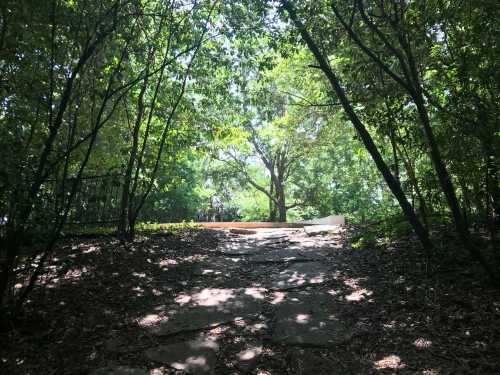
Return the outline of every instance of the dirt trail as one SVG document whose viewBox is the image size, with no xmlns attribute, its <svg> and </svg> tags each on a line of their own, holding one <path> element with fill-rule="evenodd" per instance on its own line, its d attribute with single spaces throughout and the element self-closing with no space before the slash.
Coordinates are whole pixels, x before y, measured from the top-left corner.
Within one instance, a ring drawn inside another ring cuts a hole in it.
<svg viewBox="0 0 500 375">
<path fill-rule="evenodd" d="M 339 228 L 333 233 L 309 236 L 301 229 L 262 229 L 251 235 L 236 235 L 226 231 L 207 230 L 186 232 L 179 237 L 158 233 L 142 238 L 125 248 L 113 239 L 74 241 L 63 246 L 28 306 L 39 311 L 34 320 L 24 322 L 24 332 L 17 331 L 2 340 L 8 344 L 0 350 L 1 357 L 0 372 L 12 374 L 154 374 L 333 374 L 400 374 L 495 373 L 497 362 L 499 292 L 483 290 L 481 285 L 466 281 L 467 288 L 440 278 L 422 278 L 421 254 L 392 248 L 380 250 L 349 247 L 345 231 Z"/>
<path fill-rule="evenodd" d="M 181 336 L 185 334 L 200 333 L 185 341 L 151 348 L 145 352 L 146 358 L 176 369 L 209 374 L 217 373 L 221 357 L 237 371 L 251 372 L 256 369 L 270 350 L 266 345 L 291 346 L 311 348 L 329 348 L 347 342 L 352 338 L 355 328 L 349 320 L 341 317 L 341 312 L 336 303 L 335 290 L 330 288 L 338 277 L 330 263 L 335 249 L 342 246 L 342 230 L 339 226 L 336 232 L 325 236 L 308 237 L 302 229 L 260 229 L 254 234 L 237 235 L 225 232 L 221 236 L 218 246 L 204 259 L 193 265 L 193 276 L 197 280 L 157 314 L 151 314 L 138 321 L 153 337 Z M 305 367 L 318 364 L 318 359 L 300 355 Z M 239 345 L 223 345 L 230 338 Z M 358 298 L 364 298 L 362 290 Z"/>
</svg>

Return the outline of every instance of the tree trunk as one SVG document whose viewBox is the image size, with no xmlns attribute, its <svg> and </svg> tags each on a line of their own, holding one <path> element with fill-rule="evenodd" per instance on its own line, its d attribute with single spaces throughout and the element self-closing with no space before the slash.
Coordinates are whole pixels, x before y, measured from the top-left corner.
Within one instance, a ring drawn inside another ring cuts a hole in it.
<svg viewBox="0 0 500 375">
<path fill-rule="evenodd" d="M 277 190 L 278 211 L 279 215 L 278 221 L 281 222 L 286 222 L 287 220 L 287 210 L 286 205 L 284 188 L 282 184 L 282 182 Z"/>
<path fill-rule="evenodd" d="M 321 69 L 330 83 L 348 117 L 355 128 L 367 149 L 390 189 L 398 201 L 404 213 L 422 244 L 428 253 L 433 247 L 427 231 L 421 223 L 407 199 L 400 185 L 394 177 L 382 157 L 371 136 L 355 112 L 340 83 L 336 75 L 332 69 L 305 27 L 299 19 L 292 4 L 286 0 L 282 0 L 282 4 L 288 12 L 290 16 L 310 50 L 315 57 Z"/>
<path fill-rule="evenodd" d="M 418 181 L 416 177 L 415 171 L 410 161 L 410 159 L 403 145 L 402 147 L 403 153 L 400 152 L 402 161 L 404 165 L 408 175 L 409 180 L 413 187 L 419 203 L 419 209 L 421 218 L 426 228 L 428 228 L 428 222 L 427 218 L 429 214 L 429 211 L 427 207 L 427 204 L 423 196 L 419 186 Z M 398 148 L 397 143 L 395 148 Z"/>
<path fill-rule="evenodd" d="M 1 254 L 5 253 L 6 257 L 1 266 L 0 283 L 0 322 L 4 322 L 4 317 L 6 312 L 5 309 L 7 302 L 7 293 L 9 288 L 9 284 L 12 276 L 12 271 L 15 264 L 20 245 L 19 240 L 21 237 L 20 233 L 7 227 L 7 233 L 1 244 Z"/>
<path fill-rule="evenodd" d="M 133 235 L 130 226 L 127 229 L 127 225 L 130 221 L 131 207 L 133 203 L 133 197 L 131 194 L 131 184 L 134 165 L 136 161 L 139 144 L 139 134 L 142 122 L 142 119 L 144 111 L 144 97 L 148 84 L 148 79 L 145 78 L 138 97 L 137 106 L 137 112 L 132 133 L 132 144 L 127 165 L 124 176 L 124 181 L 122 189 L 122 193 L 120 209 L 120 214 L 118 231 L 118 235 L 121 240 L 127 239 L 129 240 L 133 240 Z M 149 62 L 146 71 L 149 72 Z"/>
<path fill-rule="evenodd" d="M 493 248 L 496 248 L 497 242 L 498 220 L 500 213 L 500 188 L 498 178 L 498 169 L 495 160 L 495 152 L 489 143 L 486 148 L 485 156 L 486 160 L 486 197 L 488 210 L 487 211 L 487 220 L 490 233 L 490 240 Z"/>
<path fill-rule="evenodd" d="M 276 222 L 277 218 L 277 209 L 276 205 L 271 197 L 275 196 L 274 195 L 274 184 L 272 180 L 272 178 L 269 185 L 270 192 L 269 203 L 269 221 L 272 222 Z"/>
</svg>

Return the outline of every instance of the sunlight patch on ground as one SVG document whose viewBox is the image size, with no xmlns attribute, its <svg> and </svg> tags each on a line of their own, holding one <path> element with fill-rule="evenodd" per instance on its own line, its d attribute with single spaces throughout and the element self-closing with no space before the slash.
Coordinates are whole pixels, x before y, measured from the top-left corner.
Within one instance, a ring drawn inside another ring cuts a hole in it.
<svg viewBox="0 0 500 375">
<path fill-rule="evenodd" d="M 137 292 L 138 297 L 139 296 L 142 296 L 144 292 L 144 289 L 142 287 L 138 286 L 132 288 L 133 291 Z"/>
<path fill-rule="evenodd" d="M 365 299 L 367 295 L 368 296 L 370 296 L 374 293 L 366 289 L 359 289 L 357 290 L 356 290 L 349 295 L 344 298 L 348 301 L 360 301 Z"/>
<path fill-rule="evenodd" d="M 353 289 L 358 289 L 360 288 L 359 284 L 361 280 L 362 281 L 364 280 L 362 278 L 347 278 L 343 281 L 345 285 Z"/>
<path fill-rule="evenodd" d="M 245 288 L 245 295 L 248 295 L 254 297 L 255 299 L 259 299 L 263 300 L 265 297 L 265 295 L 266 289 L 262 288 Z"/>
<path fill-rule="evenodd" d="M 383 324 L 382 326 L 387 329 L 394 329 L 396 326 L 396 321 L 392 320 L 391 322 Z"/>
<path fill-rule="evenodd" d="M 138 322 L 139 326 L 144 327 L 149 327 L 168 320 L 168 318 L 162 315 L 158 314 L 149 314 L 138 320 Z"/>
<path fill-rule="evenodd" d="M 157 289 L 154 288 L 150 291 L 152 291 L 153 295 L 158 296 L 160 296 L 164 294 L 163 292 Z"/>
<path fill-rule="evenodd" d="M 260 346 L 255 346 L 257 347 L 252 347 L 245 350 L 240 351 L 237 355 L 238 359 L 241 361 L 248 361 L 253 359 L 260 355 L 262 352 L 262 347 Z"/>
<path fill-rule="evenodd" d="M 88 273 L 89 269 L 85 266 L 80 269 L 71 269 L 66 272 L 62 278 L 64 280 L 68 280 L 75 281 L 81 279 L 83 275 Z M 51 284 L 47 285 L 47 287 L 51 288 L 53 287 L 60 282 L 60 278 L 54 278 L 51 280 Z"/>
<path fill-rule="evenodd" d="M 439 375 L 442 373 L 439 370 L 435 369 L 427 369 L 422 371 L 422 375 Z"/>
<path fill-rule="evenodd" d="M 187 358 L 185 362 L 181 363 L 177 362 L 172 362 L 172 367 L 178 370 L 186 370 L 194 368 L 199 369 L 204 371 L 208 371 L 210 368 L 206 358 L 203 356 L 192 356 Z"/>
<path fill-rule="evenodd" d="M 401 359 L 399 356 L 393 354 L 385 357 L 379 360 L 374 362 L 374 366 L 377 370 L 390 369 L 401 369 L 406 367 L 406 365 Z"/>
<path fill-rule="evenodd" d="M 277 304 L 281 303 L 285 298 L 286 297 L 286 293 L 282 292 L 274 292 L 272 295 L 273 298 L 270 303 L 274 305 Z"/>
<path fill-rule="evenodd" d="M 246 326 L 245 328 L 246 330 L 251 332 L 254 333 L 265 330 L 269 328 L 267 324 L 265 323 L 254 323 L 256 324 L 251 324 Z"/>
<path fill-rule="evenodd" d="M 432 341 L 428 340 L 424 338 L 417 338 L 413 343 L 414 346 L 419 349 L 426 349 L 432 346 Z"/>
<path fill-rule="evenodd" d="M 216 306 L 228 301 L 230 299 L 235 298 L 234 290 L 230 289 L 209 288 L 205 288 L 200 292 L 189 295 L 190 294 L 181 294 L 175 298 L 175 302 L 182 306 L 189 303 L 195 306 Z"/>
<path fill-rule="evenodd" d="M 296 323 L 301 324 L 305 324 L 309 323 L 311 319 L 311 315 L 309 314 L 297 314 L 296 319 L 295 318 Z"/>
<path fill-rule="evenodd" d="M 360 286 L 360 282 L 366 281 L 366 278 L 345 278 L 343 281 L 344 285 L 352 289 L 352 293 L 346 296 L 345 295 L 345 299 L 350 302 L 356 302 L 364 300 L 367 297 L 372 296 L 373 292 Z M 368 302 L 372 302 L 371 298 Z"/>
<path fill-rule="evenodd" d="M 307 274 L 295 272 L 286 280 L 289 283 L 294 283 L 299 286 L 302 285 L 307 282 L 306 275 Z M 312 278 L 311 277 L 310 283 L 320 283 L 324 280 L 322 276 L 316 276 Z"/>
<path fill-rule="evenodd" d="M 89 246 L 88 248 L 82 251 L 83 254 L 87 254 L 95 252 L 100 250 L 100 247 L 96 246 Z"/>
<path fill-rule="evenodd" d="M 160 267 L 168 267 L 173 266 L 178 264 L 178 261 L 173 259 L 170 259 L 166 258 L 168 259 L 163 259 L 158 262 L 160 263 L 158 263 Z"/>
</svg>

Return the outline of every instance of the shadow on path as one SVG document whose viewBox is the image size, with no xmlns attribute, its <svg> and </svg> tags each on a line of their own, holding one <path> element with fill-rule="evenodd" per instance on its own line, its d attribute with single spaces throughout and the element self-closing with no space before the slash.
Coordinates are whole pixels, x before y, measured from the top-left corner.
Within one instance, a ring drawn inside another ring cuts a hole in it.
<svg viewBox="0 0 500 375">
<path fill-rule="evenodd" d="M 140 239 L 125 249 L 112 239 L 64 243 L 32 297 L 27 309 L 37 312 L 24 320 L 17 330 L 2 338 L 0 371 L 11 374 L 166 374 L 175 373 L 224 374 L 404 374 L 495 373 L 498 369 L 500 297 L 496 292 L 466 276 L 457 281 L 455 274 L 424 276 L 422 258 L 416 249 L 350 249 L 342 229 L 333 234 L 311 237 L 296 229 L 258 230 L 256 235 L 238 236 L 219 231 L 188 231 L 179 237 L 155 235 Z"/>
</svg>

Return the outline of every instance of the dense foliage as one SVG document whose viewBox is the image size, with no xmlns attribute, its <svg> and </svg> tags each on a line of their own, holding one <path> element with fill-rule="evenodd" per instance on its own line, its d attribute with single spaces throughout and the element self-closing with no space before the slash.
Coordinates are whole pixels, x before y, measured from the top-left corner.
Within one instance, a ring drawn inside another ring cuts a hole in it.
<svg viewBox="0 0 500 375">
<path fill-rule="evenodd" d="M 465 247 L 492 273 L 489 261 L 470 240 L 469 229 L 472 224 L 487 226 L 494 250 L 500 205 L 499 164 L 500 142 L 499 7 L 495 1 L 377 1 L 373 0 L 333 1 L 236 1 L 76 0 L 26 1 L 4 0 L 0 6 L 0 218 L 1 303 L 22 305 L 68 224 L 115 226 L 122 241 L 132 240 L 138 222 L 169 222 L 187 220 L 296 220 L 343 213 L 351 223 L 376 221 L 404 214 L 426 248 L 433 251 L 428 226 L 435 219 L 454 222 Z M 31 237 L 37 240 L 39 251 L 26 258 L 20 249 Z M 19 270 L 31 276 L 14 288 Z"/>
</svg>

